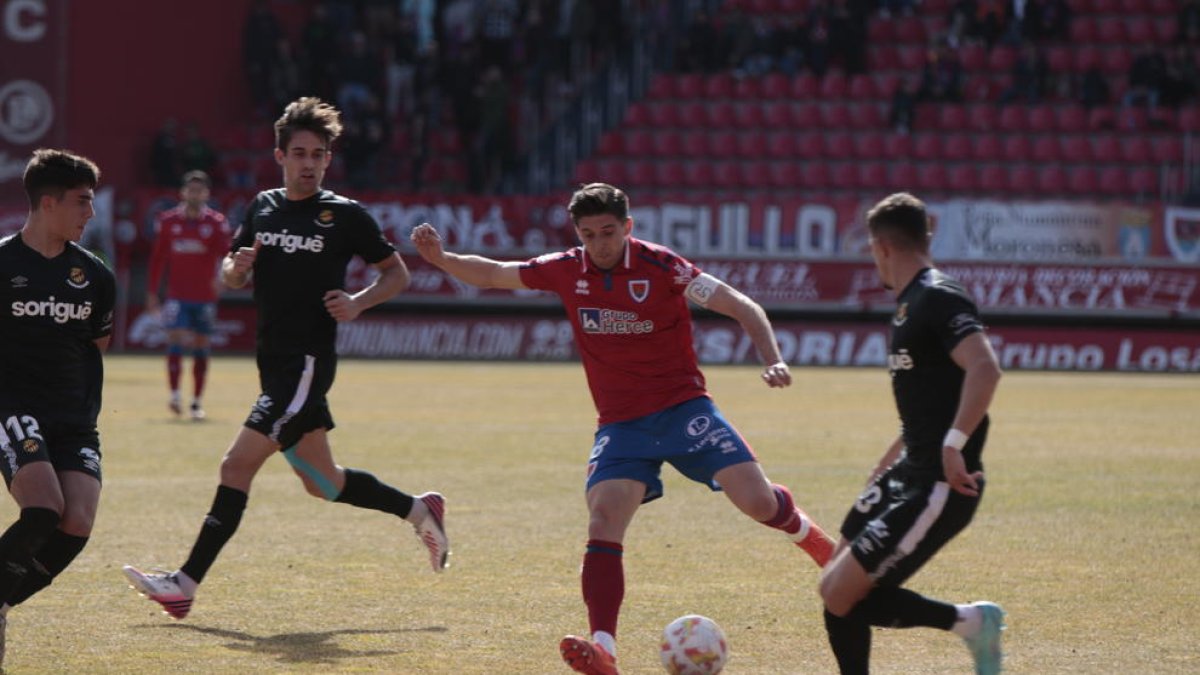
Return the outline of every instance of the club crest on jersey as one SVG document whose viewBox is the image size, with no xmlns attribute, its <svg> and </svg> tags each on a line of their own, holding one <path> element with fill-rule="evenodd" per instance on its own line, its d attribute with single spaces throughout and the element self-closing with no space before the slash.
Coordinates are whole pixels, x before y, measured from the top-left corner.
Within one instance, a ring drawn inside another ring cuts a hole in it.
<svg viewBox="0 0 1200 675">
<path fill-rule="evenodd" d="M 72 287 L 78 289 L 82 289 L 88 286 L 90 282 L 87 279 L 83 269 L 78 267 L 73 267 L 70 269 L 67 283 Z"/>
<path fill-rule="evenodd" d="M 22 447 L 24 451 L 31 454 L 36 452 L 39 446 L 37 440 L 32 438 L 28 438 L 23 441 Z"/>
<path fill-rule="evenodd" d="M 892 321 L 893 326 L 900 327 L 907 321 L 907 303 L 902 303 L 897 309 Z"/>
<path fill-rule="evenodd" d="M 320 212 L 316 219 L 312 222 L 320 227 L 327 228 L 334 226 L 334 215 L 332 210 L 327 209 Z"/>
<path fill-rule="evenodd" d="M 640 279 L 636 280 L 630 280 L 628 284 L 630 295 L 638 303 L 644 302 L 648 296 L 650 288 L 650 281 L 646 279 Z"/>
</svg>

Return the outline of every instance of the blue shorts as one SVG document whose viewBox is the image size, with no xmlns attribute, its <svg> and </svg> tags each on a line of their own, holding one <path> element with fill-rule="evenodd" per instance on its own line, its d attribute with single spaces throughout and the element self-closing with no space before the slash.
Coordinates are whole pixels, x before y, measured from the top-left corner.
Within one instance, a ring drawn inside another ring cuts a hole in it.
<svg viewBox="0 0 1200 675">
<path fill-rule="evenodd" d="M 598 428 L 588 462 L 586 488 L 590 488 L 598 482 L 613 479 L 633 479 L 647 485 L 643 503 L 662 497 L 661 465 L 666 461 L 691 480 L 706 484 L 714 491 L 722 489 L 713 477 L 719 470 L 733 465 L 757 460 L 753 450 L 721 414 L 710 398 L 702 396 L 640 418 L 605 425 Z"/>
<path fill-rule="evenodd" d="M 205 336 L 211 335 L 216 313 L 216 303 L 200 302 L 192 302 L 169 299 L 163 304 L 162 319 L 164 328 L 168 330 L 187 330 Z"/>
</svg>

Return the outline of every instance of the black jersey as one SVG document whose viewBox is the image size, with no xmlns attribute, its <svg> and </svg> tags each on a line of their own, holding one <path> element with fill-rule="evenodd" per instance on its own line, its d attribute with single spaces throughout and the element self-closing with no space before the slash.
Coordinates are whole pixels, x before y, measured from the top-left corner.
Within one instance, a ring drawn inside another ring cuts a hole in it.
<svg viewBox="0 0 1200 675">
<path fill-rule="evenodd" d="M 889 367 L 909 465 L 917 471 L 942 474 L 941 453 L 943 440 L 952 423 L 957 411 L 965 373 L 951 358 L 950 353 L 962 339 L 983 329 L 976 305 L 963 286 L 936 269 L 923 269 L 898 296 L 898 306 L 891 322 Z M 987 423 L 986 416 L 964 451 L 964 458 L 968 472 L 980 469 L 979 456 Z"/>
<path fill-rule="evenodd" d="M 334 353 L 336 322 L 325 308 L 323 297 L 330 290 L 342 289 L 349 261 L 356 254 L 373 265 L 393 254 L 395 250 L 384 237 L 378 224 L 359 203 L 326 190 L 300 201 L 288 201 L 283 188 L 260 192 L 246 210 L 243 222 L 234 236 L 232 250 L 253 245 L 255 240 L 262 242 L 253 268 L 254 298 L 257 309 L 257 346 L 260 353 L 325 355 Z"/>
<path fill-rule="evenodd" d="M 94 341 L 112 333 L 116 281 L 111 271 L 94 255 L 70 241 L 61 254 L 49 259 L 26 245 L 18 233 L 0 240 L 0 410 L 29 411 L 43 421 L 94 426 L 100 410 L 103 369 L 101 354 Z"/>
</svg>

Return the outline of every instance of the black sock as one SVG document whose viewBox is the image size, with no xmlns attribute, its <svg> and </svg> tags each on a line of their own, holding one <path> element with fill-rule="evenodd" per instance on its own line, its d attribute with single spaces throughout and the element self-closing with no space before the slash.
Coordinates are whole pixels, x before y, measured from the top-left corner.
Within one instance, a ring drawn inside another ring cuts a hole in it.
<svg viewBox="0 0 1200 675">
<path fill-rule="evenodd" d="M 335 501 L 359 507 L 377 510 L 393 514 L 403 518 L 410 513 L 414 501 L 413 497 L 379 481 L 375 476 L 368 472 L 348 468 L 343 470 L 345 475 L 345 485 Z"/>
<path fill-rule="evenodd" d="M 236 532 L 248 500 L 247 493 L 221 484 L 217 490 L 212 506 L 204 521 L 204 523 L 186 562 L 180 569 L 197 583 L 200 583 L 222 548 Z"/>
<path fill-rule="evenodd" d="M 56 529 L 60 518 L 59 514 L 53 510 L 40 507 L 21 508 L 19 519 L 0 536 L 0 602 L 7 602 L 22 579 L 33 566 L 33 554 L 39 551 Z"/>
<path fill-rule="evenodd" d="M 881 586 L 872 590 L 870 594 L 856 605 L 850 615 L 871 625 L 893 628 L 903 628 L 919 626 L 950 630 L 957 619 L 957 610 L 953 605 L 930 599 L 912 591 L 902 588 Z"/>
<path fill-rule="evenodd" d="M 21 582 L 7 600 L 8 604 L 15 606 L 23 602 L 51 584 L 54 578 L 61 574 L 86 546 L 90 538 L 70 535 L 57 528 L 39 551 L 34 555 L 33 564 Z"/>
<path fill-rule="evenodd" d="M 825 609 L 824 615 L 825 625 L 830 645 L 837 661 L 841 675 L 868 675 L 871 644 L 871 626 L 862 621 L 848 617 L 838 617 Z"/>
</svg>

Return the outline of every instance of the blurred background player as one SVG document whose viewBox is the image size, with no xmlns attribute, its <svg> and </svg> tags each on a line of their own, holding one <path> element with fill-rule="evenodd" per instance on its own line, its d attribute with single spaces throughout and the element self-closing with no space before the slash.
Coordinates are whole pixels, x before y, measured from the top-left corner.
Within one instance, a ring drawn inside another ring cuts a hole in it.
<svg viewBox="0 0 1200 675">
<path fill-rule="evenodd" d="M 332 157 L 332 144 L 343 129 L 337 109 L 308 96 L 290 103 L 275 124 L 275 161 L 282 167 L 284 187 L 260 192 L 247 208 L 228 255 L 222 263 L 222 280 L 232 288 L 244 287 L 254 277 L 253 296 L 257 312 L 257 361 L 261 391 L 246 421 L 221 462 L 219 487 L 187 561 L 174 573 L 145 573 L 129 565 L 123 571 L 135 589 L 161 605 L 172 618 L 181 619 L 189 613 L 197 587 L 240 524 L 254 476 L 270 457 L 280 450 L 311 496 L 395 515 L 410 522 L 428 553 L 435 573 L 448 567 L 449 543 L 443 526 L 444 500 L 436 491 L 413 497 L 383 483 L 369 472 L 336 465 L 326 433 L 335 427 L 326 396 L 335 378 L 337 323 L 356 319 L 364 311 L 394 296 L 407 286 L 410 276 L 404 263 L 363 205 L 320 187 Z M 354 295 L 343 290 L 347 267 L 356 254 L 379 273 L 371 284 Z"/>
<path fill-rule="evenodd" d="M 605 183 L 592 183 L 574 192 L 568 210 L 582 246 L 521 262 L 501 262 L 474 255 L 459 255 L 444 251 L 437 231 L 426 223 L 413 230 L 412 239 L 423 258 L 457 278 L 477 286 L 514 289 L 529 288 L 555 292 L 567 310 L 600 420 L 587 465 L 586 497 L 590 518 L 581 581 L 592 637 L 566 636 L 559 645 L 564 661 L 577 672 L 605 675 L 616 673 L 616 628 L 624 592 L 623 537 L 640 505 L 662 496 L 661 466 L 667 461 L 688 478 L 723 492 L 738 509 L 755 520 L 781 530 L 820 565 L 827 563 L 834 542 L 795 505 L 788 488 L 768 481 L 752 449 L 722 415 L 709 396 L 694 352 L 688 301 L 736 319 L 753 342 L 766 368 L 760 376 L 770 388 L 791 385 L 790 369 L 782 359 L 771 324 L 761 306 L 743 294 L 701 270 L 667 248 L 633 238 L 628 199 L 623 191 Z"/>
<path fill-rule="evenodd" d="M 899 587 L 971 521 L 985 487 L 981 455 L 988 431 L 987 411 L 1002 373 L 975 306 L 964 286 L 935 269 L 929 250 L 931 232 L 925 204 L 908 193 L 896 193 L 878 203 L 866 216 L 871 249 L 882 284 L 897 297 L 898 307 L 891 321 L 889 369 L 902 429 L 876 466 L 864 490 L 842 524 L 839 546 L 823 572 L 820 587 L 829 641 L 843 675 L 868 674 L 872 626 L 897 628 L 924 626 L 954 632 L 967 641 L 979 675 L 999 673 L 1001 667 L 1000 632 L 1004 627 L 1001 607 L 987 601 L 953 606 Z"/>
<path fill-rule="evenodd" d="M 191 418 L 200 421 L 205 415 L 202 404 L 208 366 L 210 343 L 220 286 L 219 274 L 220 262 L 229 249 L 230 241 L 229 225 L 223 215 L 207 206 L 211 187 L 210 177 L 204 171 L 194 170 L 183 175 L 180 205 L 161 213 L 155 225 L 156 237 L 150 258 L 146 310 L 153 313 L 161 311 L 162 323 L 167 332 L 167 369 L 170 392 L 169 407 L 176 415 L 181 414 L 180 382 L 184 350 L 190 348 L 193 360 L 193 395 L 190 411 Z M 167 280 L 166 301 L 160 307 L 159 290 L 164 274 Z"/>
<path fill-rule="evenodd" d="M 100 170 L 89 160 L 61 150 L 37 150 L 25 168 L 23 179 L 31 209 L 21 231 L 0 241 L 0 265 L 5 281 L 0 284 L 0 426 L 0 471 L 19 510 L 19 517 L 0 537 L 0 664 L 4 659 L 7 611 L 49 585 L 85 547 L 92 530 L 101 489 L 101 454 L 97 425 L 103 381 L 102 353 L 107 347 L 112 330 L 115 289 L 115 276 L 98 258 L 77 244 L 94 212 L 93 203 Z"/>
</svg>

